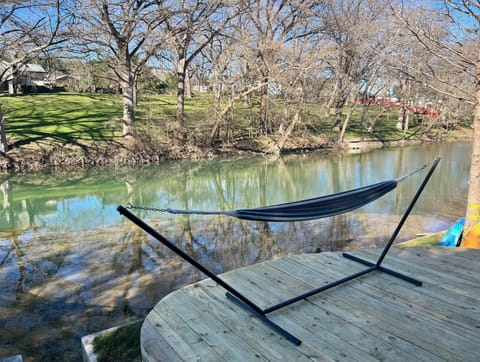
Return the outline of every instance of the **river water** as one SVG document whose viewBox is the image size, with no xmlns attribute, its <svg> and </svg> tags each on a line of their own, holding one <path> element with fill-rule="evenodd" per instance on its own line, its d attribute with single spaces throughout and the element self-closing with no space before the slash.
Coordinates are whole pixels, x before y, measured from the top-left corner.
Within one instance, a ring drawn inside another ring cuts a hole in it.
<svg viewBox="0 0 480 362">
<path fill-rule="evenodd" d="M 202 275 L 118 213 L 117 206 L 131 204 L 150 207 L 213 210 L 232 210 L 298 200 L 342 191 L 398 177 L 439 156 L 442 160 L 398 237 L 398 241 L 406 240 L 418 234 L 444 230 L 465 213 L 471 143 L 446 143 L 380 150 L 343 156 L 315 154 L 291 155 L 275 159 L 261 157 L 197 162 L 167 163 L 140 168 L 98 169 L 76 172 L 3 175 L 0 179 L 0 201 L 3 205 L 0 212 L 0 358 L 22 353 L 24 361 L 81 361 L 80 338 L 88 334 L 144 317 L 163 296 L 180 287 L 201 279 Z M 294 253 L 344 250 L 383 247 L 427 172 L 423 171 L 410 177 L 384 197 L 356 211 L 330 218 L 305 222 L 277 223 L 242 221 L 225 216 L 174 215 L 135 209 L 136 214 L 214 272 L 221 273 L 235 268 Z"/>
</svg>

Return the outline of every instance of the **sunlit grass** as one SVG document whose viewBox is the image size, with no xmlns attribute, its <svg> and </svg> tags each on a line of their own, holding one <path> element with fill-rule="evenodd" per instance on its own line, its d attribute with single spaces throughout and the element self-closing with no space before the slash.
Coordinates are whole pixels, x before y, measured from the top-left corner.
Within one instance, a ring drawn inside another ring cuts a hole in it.
<svg viewBox="0 0 480 362">
<path fill-rule="evenodd" d="M 121 97 L 116 95 L 100 95 L 61 93 L 54 94 L 43 94 L 0 98 L 0 102 L 6 121 L 6 135 L 15 140 L 35 140 L 50 137 L 67 140 L 95 140 L 114 137 L 119 135 L 118 131 L 113 131 L 112 127 L 107 127 L 105 122 L 115 117 L 120 117 L 122 110 Z"/>
<path fill-rule="evenodd" d="M 1 97 L 0 102 L 6 121 L 6 132 L 11 142 L 33 142 L 48 138 L 67 141 L 84 140 L 104 140 L 120 136 L 121 128 L 119 124 L 113 125 L 107 121 L 122 117 L 122 102 L 121 95 L 94 94 L 55 93 L 12 97 Z M 413 124 L 406 134 L 395 129 L 399 111 L 393 108 L 387 109 L 377 106 L 369 106 L 369 108 L 357 107 L 353 113 L 346 131 L 345 138 L 366 138 L 395 140 L 414 136 L 421 128 Z M 161 133 L 171 124 L 176 124 L 176 94 L 141 94 L 136 109 L 136 123 L 138 127 L 146 126 L 149 131 L 156 130 Z M 228 134 L 232 139 L 256 136 L 259 123 L 259 100 L 252 97 L 251 101 L 241 100 L 237 102 L 221 124 L 222 135 Z M 198 94 L 191 98 L 185 98 L 185 125 L 196 138 L 208 135 L 215 120 L 214 101 L 212 95 Z M 304 117 L 298 127 L 314 134 L 322 134 L 333 140 L 338 139 L 338 133 L 332 129 L 333 109 L 328 112 L 317 104 L 312 103 L 305 106 Z M 283 116 L 283 107 L 280 100 L 273 100 L 272 105 L 272 131 L 276 132 Z M 367 123 L 375 119 L 373 131 L 369 132 Z"/>
<path fill-rule="evenodd" d="M 421 247 L 434 246 L 438 246 L 446 231 L 440 231 L 442 232 L 435 233 L 433 234 L 420 237 L 401 243 L 396 244 L 397 247 Z"/>
</svg>

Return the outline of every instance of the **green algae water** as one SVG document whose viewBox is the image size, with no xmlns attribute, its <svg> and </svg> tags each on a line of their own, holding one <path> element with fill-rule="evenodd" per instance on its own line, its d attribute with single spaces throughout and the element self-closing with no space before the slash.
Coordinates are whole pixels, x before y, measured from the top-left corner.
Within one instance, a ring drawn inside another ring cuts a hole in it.
<svg viewBox="0 0 480 362">
<path fill-rule="evenodd" d="M 341 156 L 316 154 L 292 155 L 274 159 L 262 157 L 194 162 L 168 163 L 139 168 L 104 169 L 36 174 L 4 174 L 0 179 L 0 358 L 20 354 L 28 361 L 81 361 L 80 338 L 84 335 L 144 317 L 162 297 L 184 285 L 205 277 L 116 212 L 117 205 L 139 205 L 148 207 L 211 210 L 228 210 L 254 207 L 298 200 L 334 193 L 398 177 L 439 156 L 442 160 L 399 236 L 398 241 L 406 240 L 420 234 L 444 230 L 465 213 L 471 143 L 447 143 L 381 150 Z M 326 219 L 292 223 L 272 223 L 241 221 L 224 216 L 176 215 L 140 210 L 135 213 L 216 273 L 295 253 L 346 250 L 383 247 L 426 174 L 423 170 L 401 183 L 392 193 L 354 212 Z"/>
</svg>

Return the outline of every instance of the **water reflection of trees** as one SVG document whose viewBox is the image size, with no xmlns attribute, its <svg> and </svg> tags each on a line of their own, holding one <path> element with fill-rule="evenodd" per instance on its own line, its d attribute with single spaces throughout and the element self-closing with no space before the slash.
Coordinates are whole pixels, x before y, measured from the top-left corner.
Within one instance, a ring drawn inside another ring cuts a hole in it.
<svg viewBox="0 0 480 362">
<path fill-rule="evenodd" d="M 216 160 L 202 163 L 188 162 L 177 164 L 167 164 L 161 167 L 146 167 L 138 169 L 87 170 L 62 174 L 28 175 L 13 175 L 0 182 L 0 189 L 4 206 L 0 212 L 0 226 L 4 228 L 26 228 L 42 226 L 42 222 L 49 227 L 62 207 L 84 208 L 84 212 L 68 225 L 87 228 L 95 221 L 90 215 L 99 211 L 92 208 L 104 208 L 102 212 L 115 213 L 114 205 L 130 203 L 158 207 L 211 209 L 225 209 L 246 208 L 307 198 L 346 190 L 401 175 L 424 162 L 432 161 L 439 150 L 422 147 L 418 152 L 411 148 L 354 155 L 331 157 L 320 156 L 316 157 L 288 156 L 277 159 Z M 453 196 L 465 191 L 467 187 L 465 175 L 468 171 L 469 162 L 458 157 L 465 145 L 446 147 L 440 167 L 443 176 L 431 180 L 432 186 L 426 190 L 415 210 L 429 212 L 432 202 L 438 203 L 438 195 L 448 199 L 443 201 L 445 205 L 456 204 L 452 207 L 463 207 L 463 199 Z M 407 180 L 400 185 L 397 192 L 387 195 L 370 207 L 364 208 L 367 212 L 402 213 L 408 196 L 413 194 L 418 186 L 419 176 Z M 448 177 L 451 182 L 441 182 Z"/>
</svg>

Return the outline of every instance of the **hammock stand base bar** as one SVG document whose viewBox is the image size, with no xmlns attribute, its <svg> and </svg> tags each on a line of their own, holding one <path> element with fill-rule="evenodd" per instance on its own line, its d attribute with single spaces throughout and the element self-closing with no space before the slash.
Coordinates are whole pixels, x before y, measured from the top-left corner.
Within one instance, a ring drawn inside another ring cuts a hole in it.
<svg viewBox="0 0 480 362">
<path fill-rule="evenodd" d="M 194 259 L 153 228 L 123 206 L 118 206 L 117 211 L 185 260 L 225 289 L 227 290 L 226 297 L 249 312 L 272 329 L 296 345 L 300 345 L 302 341 L 268 318 L 267 314 L 317 294 L 328 289 L 332 288 L 377 270 L 411 283 L 418 286 L 422 286 L 422 282 L 403 274 L 381 266 L 383 261 L 397 236 L 399 232 L 424 189 L 439 162 L 441 158 L 437 157 L 434 161 L 431 167 L 403 215 L 401 219 L 378 259 L 375 263 L 368 261 L 347 253 L 342 253 L 343 257 L 362 264 L 368 266 L 368 268 L 312 290 L 265 309 L 261 308 L 246 296 L 234 288 L 203 265 Z"/>
<path fill-rule="evenodd" d="M 375 269 L 396 277 L 417 286 L 422 286 L 423 284 L 422 282 L 416 279 L 390 269 L 382 266 L 378 266 L 377 267 L 376 264 L 347 253 L 345 253 L 341 254 L 346 258 L 357 262 L 368 266 L 376 266 Z"/>
</svg>

